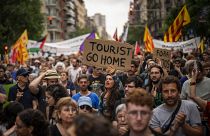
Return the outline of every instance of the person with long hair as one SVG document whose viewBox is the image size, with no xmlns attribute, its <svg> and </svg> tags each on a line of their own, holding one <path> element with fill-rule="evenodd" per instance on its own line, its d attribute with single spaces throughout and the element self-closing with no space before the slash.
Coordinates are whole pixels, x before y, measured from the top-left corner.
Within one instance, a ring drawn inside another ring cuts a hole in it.
<svg viewBox="0 0 210 136">
<path fill-rule="evenodd" d="M 105 90 L 101 96 L 101 98 L 100 111 L 103 116 L 111 121 L 113 121 L 115 117 L 114 108 L 116 101 L 121 99 L 119 91 L 117 82 L 116 81 L 116 77 L 114 76 L 112 76 L 108 74 L 107 76 L 106 74 L 105 86 Z"/>
<path fill-rule="evenodd" d="M 48 106 L 46 108 L 46 115 L 47 119 L 50 123 L 51 124 L 55 124 L 56 120 L 55 122 L 55 106 L 58 100 L 63 97 L 67 97 L 68 95 L 67 91 L 66 90 L 62 85 L 58 84 L 53 84 L 55 85 L 51 85 L 47 87 L 45 92 L 46 98 L 46 102 Z"/>
</svg>

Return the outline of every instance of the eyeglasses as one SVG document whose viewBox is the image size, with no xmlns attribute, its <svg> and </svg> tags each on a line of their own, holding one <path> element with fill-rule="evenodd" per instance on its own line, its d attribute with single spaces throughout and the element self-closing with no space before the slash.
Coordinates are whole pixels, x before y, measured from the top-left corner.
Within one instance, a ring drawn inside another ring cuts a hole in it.
<svg viewBox="0 0 210 136">
<path fill-rule="evenodd" d="M 81 105 L 83 106 L 78 107 L 83 110 L 85 109 L 89 111 L 93 110 L 92 109 L 90 106 L 86 105 Z"/>
<path fill-rule="evenodd" d="M 137 118 L 139 114 L 141 117 L 145 117 L 149 115 L 150 115 L 151 112 L 145 111 L 137 111 L 133 110 L 135 111 L 131 111 L 127 113 L 132 117 L 133 117 Z"/>
</svg>

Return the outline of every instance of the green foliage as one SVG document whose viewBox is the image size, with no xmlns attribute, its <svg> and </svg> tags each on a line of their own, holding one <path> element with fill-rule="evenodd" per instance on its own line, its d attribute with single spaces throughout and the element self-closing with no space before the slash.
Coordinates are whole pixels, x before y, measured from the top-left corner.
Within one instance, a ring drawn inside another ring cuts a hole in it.
<svg viewBox="0 0 210 136">
<path fill-rule="evenodd" d="M 128 35 L 127 39 L 127 43 L 129 43 L 133 45 L 134 45 L 136 41 L 139 41 L 143 39 L 144 33 L 144 27 L 140 26 L 132 27 L 134 26 L 129 26 Z"/>
<path fill-rule="evenodd" d="M 187 7 L 191 20 L 190 24 L 184 26 L 183 31 L 182 30 L 183 35 L 187 35 L 191 29 L 194 33 L 194 36 L 201 36 L 210 37 L 210 4 L 209 0 L 186 0 L 186 3 Z M 169 16 L 166 18 L 164 26 L 164 30 L 167 31 L 168 28 L 172 23 L 178 14 L 182 7 L 176 7 L 170 11 Z"/>
<path fill-rule="evenodd" d="M 70 38 L 75 38 L 75 37 L 83 35 L 89 33 L 91 33 L 91 29 L 89 28 L 84 28 L 82 29 L 78 27 L 76 27 L 76 31 L 74 32 L 69 33 L 69 38 L 72 39 Z"/>
<path fill-rule="evenodd" d="M 42 33 L 44 29 L 43 22 L 44 24 L 44 16 L 40 11 L 41 7 L 41 3 L 42 4 L 40 0 L 1 0 L 0 5 L 0 46 L 7 44 L 8 46 L 12 46 L 24 31 L 26 28 L 27 30 L 29 39 L 34 40 L 38 40 L 41 36 Z"/>
</svg>

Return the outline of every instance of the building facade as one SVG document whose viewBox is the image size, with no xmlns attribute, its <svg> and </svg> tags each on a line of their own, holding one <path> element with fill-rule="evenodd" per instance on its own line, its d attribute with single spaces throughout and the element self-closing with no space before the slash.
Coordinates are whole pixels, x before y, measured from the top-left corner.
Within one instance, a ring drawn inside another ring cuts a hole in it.
<svg viewBox="0 0 210 136">
<path fill-rule="evenodd" d="M 94 22 L 96 26 L 98 34 L 99 34 L 100 38 L 105 39 L 107 39 L 106 24 L 106 20 L 105 15 L 99 14 L 101 13 L 95 13 L 97 14 L 93 14 L 95 15 L 90 18 L 94 21 Z"/>
<path fill-rule="evenodd" d="M 171 8 L 178 7 L 176 6 L 182 7 L 185 2 L 185 0 L 148 0 L 149 5 L 148 3 L 147 7 L 149 12 L 148 13 L 148 23 L 150 31 L 153 37 L 158 39 L 162 39 L 164 34 L 163 29 L 164 21 L 169 13 L 170 13 Z"/>
<path fill-rule="evenodd" d="M 85 7 L 84 1 L 82 0 L 75 0 L 76 12 L 76 18 L 77 26 L 82 29 L 85 28 L 86 25 L 87 11 Z"/>
<path fill-rule="evenodd" d="M 69 39 L 69 33 L 74 32 L 76 29 L 76 17 L 77 19 L 76 14 L 76 6 L 74 0 L 66 0 L 66 7 L 63 7 L 67 10 L 66 11 L 65 17 L 66 15 L 65 22 L 66 22 L 65 29 L 66 33 L 65 31 L 65 39 Z"/>
</svg>

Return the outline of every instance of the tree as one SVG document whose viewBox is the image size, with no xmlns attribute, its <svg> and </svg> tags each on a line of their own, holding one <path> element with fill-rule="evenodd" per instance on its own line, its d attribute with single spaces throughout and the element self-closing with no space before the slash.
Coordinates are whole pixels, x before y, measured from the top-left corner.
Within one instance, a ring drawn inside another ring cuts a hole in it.
<svg viewBox="0 0 210 136">
<path fill-rule="evenodd" d="M 133 45 L 137 42 L 135 41 L 138 41 L 143 40 L 144 32 L 144 27 L 142 27 L 142 25 L 137 26 L 139 25 L 134 26 L 136 25 L 133 26 L 131 25 L 130 24 L 128 32 L 127 43 L 129 43 Z"/>
<path fill-rule="evenodd" d="M 36 40 L 40 39 L 42 32 L 43 34 L 44 27 L 43 22 L 44 24 L 44 16 L 41 12 L 41 4 L 42 4 L 40 0 L 1 0 L 0 5 L 0 46 L 5 45 L 12 46 L 24 31 L 26 28 L 27 30 L 29 39 Z"/>
<path fill-rule="evenodd" d="M 186 0 L 186 3 L 187 7 L 191 20 L 190 24 L 187 25 L 183 27 L 182 34 L 184 35 L 188 35 L 191 30 L 193 30 L 194 36 L 199 36 L 204 37 L 202 36 L 209 37 L 210 37 L 210 5 L 209 0 Z M 177 7 L 173 9 L 172 8 L 168 16 L 165 21 L 165 25 L 164 28 L 166 32 L 167 30 L 174 20 L 178 14 L 182 7 Z"/>
<path fill-rule="evenodd" d="M 84 28 L 76 27 L 76 31 L 74 32 L 69 33 L 69 38 L 72 39 L 70 38 L 75 38 L 75 37 L 83 35 L 89 33 L 91 33 L 91 29 L 89 28 Z"/>
</svg>

